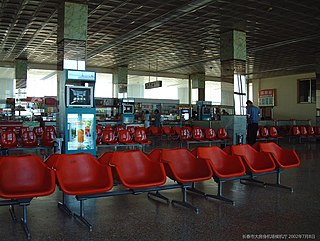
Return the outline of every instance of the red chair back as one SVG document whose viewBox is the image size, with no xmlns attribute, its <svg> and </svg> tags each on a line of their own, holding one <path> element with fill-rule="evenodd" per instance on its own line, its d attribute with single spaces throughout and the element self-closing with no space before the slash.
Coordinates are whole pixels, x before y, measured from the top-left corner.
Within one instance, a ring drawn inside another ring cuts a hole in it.
<svg viewBox="0 0 320 241">
<path fill-rule="evenodd" d="M 300 130 L 299 127 L 295 126 L 293 126 L 292 129 L 292 135 L 295 136 L 300 136 L 301 132 L 300 134 Z"/>
<path fill-rule="evenodd" d="M 30 131 L 26 131 L 22 132 L 21 138 L 21 142 L 23 147 L 37 147 L 38 145 L 37 137 L 36 136 L 34 132 L 29 130 Z"/>
<path fill-rule="evenodd" d="M 300 135 L 303 136 L 307 136 L 308 135 L 307 128 L 304 126 L 300 126 Z"/>
<path fill-rule="evenodd" d="M 151 141 L 148 140 L 146 133 L 144 128 L 138 128 L 135 130 L 134 137 L 134 141 L 142 144 L 151 144 Z"/>
<path fill-rule="evenodd" d="M 269 129 L 269 133 L 270 137 L 276 138 L 279 137 L 278 132 L 276 128 L 277 127 L 271 126 Z"/>
<path fill-rule="evenodd" d="M 203 129 L 199 127 L 194 127 L 192 131 L 192 137 L 194 140 L 198 140 L 199 141 L 204 140 L 204 136 L 205 138 L 204 134 Z"/>
<path fill-rule="evenodd" d="M 135 126 L 127 126 L 127 129 L 132 136 L 134 135 L 135 131 Z"/>
<path fill-rule="evenodd" d="M 213 174 L 212 170 L 209 163 L 206 159 L 199 159 L 194 156 L 191 152 L 186 149 L 180 148 L 176 149 L 162 149 L 161 161 L 165 164 L 165 169 L 168 176 L 172 179 L 182 183 L 191 182 L 195 182 L 207 180 L 211 178 Z"/>
<path fill-rule="evenodd" d="M 320 126 L 316 126 L 314 127 L 315 135 L 319 136 L 320 134 Z"/>
<path fill-rule="evenodd" d="M 36 126 L 38 127 L 34 127 L 33 130 L 33 131 L 37 137 L 38 138 L 42 138 L 44 130 L 43 129 L 41 126 Z"/>
<path fill-rule="evenodd" d="M 261 127 L 260 130 L 260 134 L 262 138 L 268 138 L 269 136 L 269 132 L 267 128 L 265 127 Z"/>
<path fill-rule="evenodd" d="M 221 127 L 223 128 L 218 128 L 217 133 L 217 135 L 218 139 L 227 139 L 231 138 L 229 137 L 227 132 L 225 128 Z"/>
<path fill-rule="evenodd" d="M 22 126 L 20 129 L 20 138 L 25 131 L 30 131 L 30 128 L 28 127 Z"/>
<path fill-rule="evenodd" d="M 116 134 L 118 134 L 121 130 L 125 130 L 125 128 L 123 126 L 119 125 L 120 126 L 116 126 Z"/>
<path fill-rule="evenodd" d="M 16 135 L 14 131 L 5 131 L 1 133 L 1 139 L 0 137 L 1 147 L 4 148 L 16 148 L 18 145 L 18 143 Z"/>
<path fill-rule="evenodd" d="M 180 135 L 179 136 L 180 140 L 191 140 L 192 138 L 192 136 L 189 128 L 183 127 L 182 127 L 180 131 Z"/>
<path fill-rule="evenodd" d="M 166 181 L 166 174 L 162 163 L 158 162 L 151 161 L 143 152 L 139 151 L 128 151 L 124 152 L 118 152 L 114 153 L 110 162 L 110 165 L 115 167 L 116 171 L 121 183 L 128 188 L 144 188 L 163 185 Z"/>
<path fill-rule="evenodd" d="M 55 182 L 55 176 L 54 171 L 49 169 L 44 163 L 40 157 L 31 155 L 26 155 L 22 156 L 6 156 L 0 158 L 0 198 L 15 199 L 31 198 L 41 196 L 46 196 L 51 194 L 54 192 L 56 183 Z"/>
<path fill-rule="evenodd" d="M 314 136 L 315 134 L 314 127 L 312 126 L 308 126 L 307 130 L 308 134 L 308 136 Z"/>
<path fill-rule="evenodd" d="M 116 144 L 117 142 L 116 136 L 114 131 L 112 130 L 105 129 L 102 133 L 101 142 L 105 144 Z"/>
<path fill-rule="evenodd" d="M 207 128 L 205 131 L 205 138 L 209 140 L 215 140 L 217 139 L 215 131 L 213 128 Z"/>
<path fill-rule="evenodd" d="M 210 160 L 210 163 L 214 173 L 217 177 L 222 178 L 228 178 L 245 175 L 246 170 L 244 165 L 242 162 L 240 157 L 228 155 L 227 153 L 216 146 L 211 146 L 213 147 L 200 147 L 196 149 L 197 156 L 200 158 L 206 159 Z"/>
<path fill-rule="evenodd" d="M 99 193 L 109 191 L 113 186 L 113 180 L 110 166 L 100 164 L 92 155 L 84 153 L 78 153 L 76 154 L 60 154 L 60 155 L 55 162 L 56 173 L 59 184 L 63 192 L 68 195 L 82 195 Z"/>
<path fill-rule="evenodd" d="M 131 136 L 128 130 L 121 130 L 118 135 L 118 141 L 121 143 L 125 144 L 129 144 L 133 143 Z"/>
<path fill-rule="evenodd" d="M 172 129 L 175 133 L 176 135 L 180 135 L 180 130 L 182 129 L 178 126 L 173 126 Z"/>
<path fill-rule="evenodd" d="M 151 135 L 153 135 L 158 136 L 162 134 L 161 128 L 154 126 L 150 126 L 149 129 Z"/>
<path fill-rule="evenodd" d="M 242 144 L 240 145 L 235 145 L 231 146 L 231 150 L 233 155 L 237 155 L 242 157 L 245 163 L 248 170 L 254 173 L 259 173 L 273 171 L 276 167 L 271 155 L 267 153 L 259 152 L 256 151 L 253 147 L 248 144 Z"/>
<path fill-rule="evenodd" d="M 46 126 L 42 137 L 42 145 L 44 146 L 53 147 L 54 143 L 54 139 L 57 138 L 57 135 L 54 127 L 52 126 Z"/>
</svg>

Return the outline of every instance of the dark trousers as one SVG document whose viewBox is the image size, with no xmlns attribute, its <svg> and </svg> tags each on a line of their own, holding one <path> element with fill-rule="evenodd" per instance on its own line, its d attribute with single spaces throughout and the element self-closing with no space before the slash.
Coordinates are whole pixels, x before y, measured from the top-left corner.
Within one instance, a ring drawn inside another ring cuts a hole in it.
<svg viewBox="0 0 320 241">
<path fill-rule="evenodd" d="M 247 138 L 247 142 L 249 145 L 253 145 L 256 141 L 257 134 L 258 128 L 258 123 L 251 123 L 253 124 L 248 124 L 247 134 L 248 134 Z"/>
</svg>

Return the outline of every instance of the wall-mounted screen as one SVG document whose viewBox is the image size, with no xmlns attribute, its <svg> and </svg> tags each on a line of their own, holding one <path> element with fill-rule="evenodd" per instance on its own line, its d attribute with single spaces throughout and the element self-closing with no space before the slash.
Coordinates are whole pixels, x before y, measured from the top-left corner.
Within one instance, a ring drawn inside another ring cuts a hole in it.
<svg viewBox="0 0 320 241">
<path fill-rule="evenodd" d="M 89 108 L 94 106 L 93 95 L 94 95 L 93 91 L 93 87 L 75 86 L 67 86 L 66 89 L 66 95 L 67 93 L 66 99 L 66 103 L 67 107 L 85 107 Z"/>
<path fill-rule="evenodd" d="M 123 104 L 123 114 L 134 114 L 134 106 L 129 104 Z"/>
</svg>

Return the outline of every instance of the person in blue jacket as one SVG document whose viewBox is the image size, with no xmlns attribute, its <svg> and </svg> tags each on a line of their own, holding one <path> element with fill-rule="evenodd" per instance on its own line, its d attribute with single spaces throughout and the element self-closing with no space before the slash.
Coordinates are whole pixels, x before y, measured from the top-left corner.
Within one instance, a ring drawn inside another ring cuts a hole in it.
<svg viewBox="0 0 320 241">
<path fill-rule="evenodd" d="M 260 110 L 257 106 L 253 105 L 253 102 L 249 100 L 246 102 L 247 106 L 247 142 L 249 145 L 253 145 L 256 141 L 257 133 L 258 129 L 258 125 L 260 116 Z"/>
</svg>

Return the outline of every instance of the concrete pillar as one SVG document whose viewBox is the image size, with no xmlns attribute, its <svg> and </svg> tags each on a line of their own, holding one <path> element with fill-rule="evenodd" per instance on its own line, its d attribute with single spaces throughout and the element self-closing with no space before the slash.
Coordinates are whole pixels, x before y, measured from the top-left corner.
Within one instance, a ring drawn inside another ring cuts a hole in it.
<svg viewBox="0 0 320 241">
<path fill-rule="evenodd" d="M 246 69 L 246 32 L 236 30 L 232 30 L 221 34 L 221 41 L 220 45 L 221 53 L 220 51 L 221 65 L 221 76 L 222 82 L 229 83 L 233 85 L 234 92 L 234 99 L 235 113 L 242 114 L 243 108 L 245 104 L 247 98 L 246 93 L 245 80 L 244 76 Z M 222 96 L 224 91 L 222 88 Z"/>
<path fill-rule="evenodd" d="M 57 89 L 57 97 L 59 105 L 59 111 L 57 114 L 57 120 L 56 124 L 57 128 L 58 136 L 64 137 L 65 119 L 65 92 L 66 78 L 62 71 L 65 69 L 86 69 L 79 67 L 81 62 L 85 65 L 86 57 L 87 24 L 88 18 L 88 7 L 86 4 L 82 4 L 71 2 L 66 2 L 64 1 L 59 5 L 58 12 L 57 46 Z M 68 61 L 75 63 L 73 67 L 65 67 Z"/>
<path fill-rule="evenodd" d="M 27 86 L 27 72 L 28 64 L 27 60 L 23 59 L 16 59 L 15 62 L 15 73 L 16 85 L 16 89 L 25 89 Z"/>
<path fill-rule="evenodd" d="M 205 101 L 205 73 L 193 73 L 195 74 L 191 74 L 192 88 L 193 89 L 198 89 L 198 100 L 201 101 Z"/>
<path fill-rule="evenodd" d="M 128 91 L 128 67 L 126 66 L 120 66 L 116 68 L 113 74 L 114 95 L 113 97 L 117 98 L 119 93 L 127 93 Z"/>
</svg>

